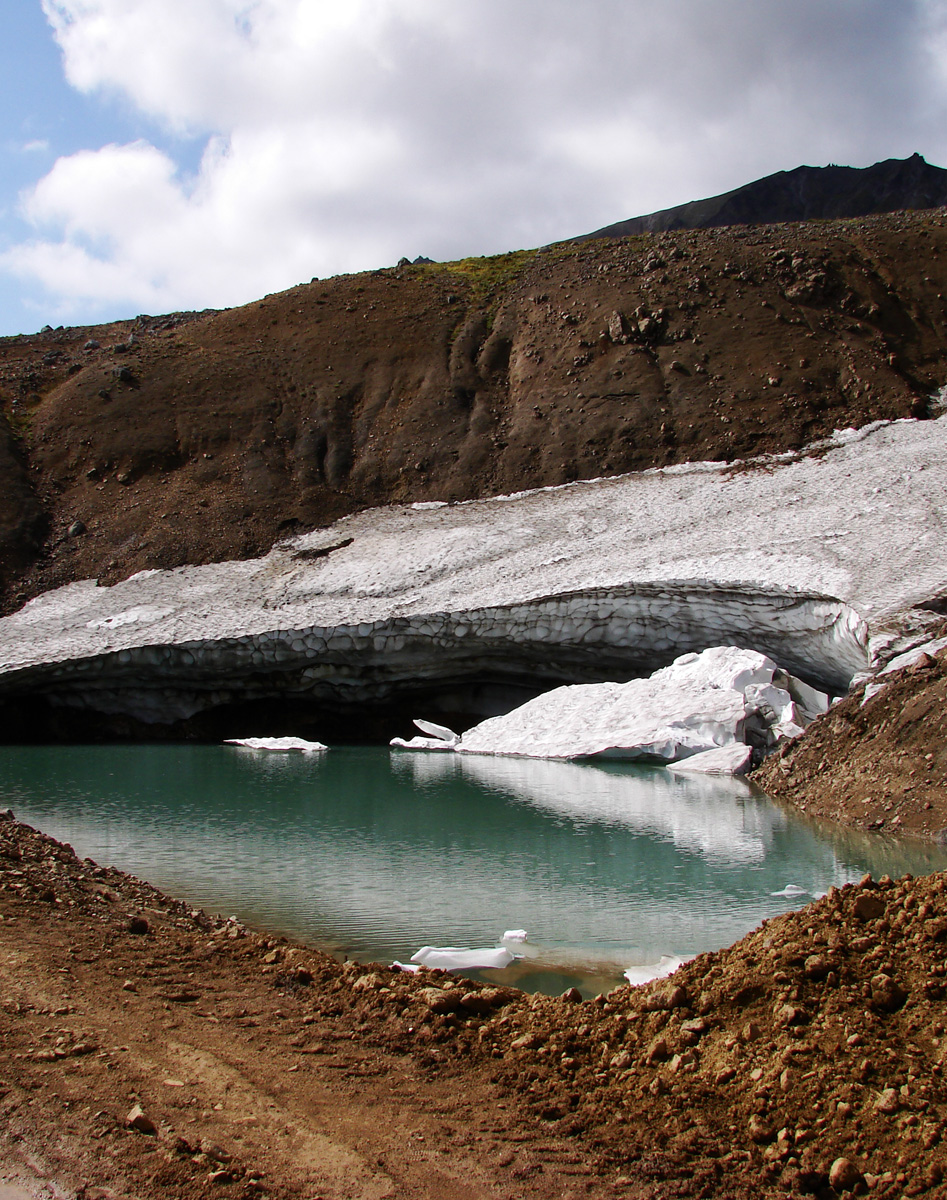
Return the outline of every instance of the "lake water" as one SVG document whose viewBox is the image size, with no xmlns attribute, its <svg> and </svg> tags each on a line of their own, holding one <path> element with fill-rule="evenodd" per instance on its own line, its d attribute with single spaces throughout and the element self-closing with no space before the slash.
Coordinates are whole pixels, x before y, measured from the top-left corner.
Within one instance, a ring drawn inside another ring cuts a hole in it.
<svg viewBox="0 0 947 1200">
<path fill-rule="evenodd" d="M 613 763 L 597 765 L 521 759 L 394 753 L 379 747 L 333 749 L 325 755 L 267 754 L 227 746 L 0 747 L 0 806 L 101 863 L 117 866 L 201 907 L 365 961 L 405 959 L 422 946 L 494 947 L 507 929 L 527 929 L 523 958 L 504 971 L 481 976 L 553 993 L 576 983 L 588 994 L 614 984 L 627 967 L 728 945 L 761 921 L 865 873 L 921 873 L 947 867 L 947 851 L 920 843 L 866 837 L 792 815 L 741 781 L 687 779 L 656 769 Z M 773 895 L 789 885 L 805 889 L 803 896 Z"/>
</svg>

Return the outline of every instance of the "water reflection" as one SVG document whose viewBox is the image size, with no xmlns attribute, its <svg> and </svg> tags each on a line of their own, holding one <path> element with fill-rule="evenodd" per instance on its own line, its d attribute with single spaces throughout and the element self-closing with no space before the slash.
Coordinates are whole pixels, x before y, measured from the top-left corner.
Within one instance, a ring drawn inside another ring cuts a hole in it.
<svg viewBox="0 0 947 1200">
<path fill-rule="evenodd" d="M 628 966 L 729 944 L 764 918 L 808 899 L 770 895 L 792 883 L 815 895 L 863 874 L 928 870 L 947 867 L 947 853 L 936 848 L 858 838 L 793 817 L 744 783 L 684 778 L 626 764 L 585 764 L 472 756 L 390 754 L 382 748 L 341 748 L 319 757 L 263 754 L 222 747 L 150 746 L 142 747 L 5 747 L 0 750 L 0 805 L 100 861 L 120 866 L 202 906 L 365 958 L 406 958 L 422 945 L 492 946 L 506 928 L 528 929 L 527 957 L 506 972 L 509 979 L 555 990 L 587 972 L 615 979 Z"/>
<path fill-rule="evenodd" d="M 393 758 L 395 770 L 409 769 L 417 787 L 459 775 L 543 811 L 565 817 L 575 825 L 598 823 L 625 828 L 639 834 L 670 840 L 676 848 L 722 863 L 762 863 L 776 825 L 785 824 L 786 817 L 743 780 L 734 778 L 680 777 L 663 770 L 605 763 L 599 764 L 477 755 L 403 754 Z"/>
</svg>

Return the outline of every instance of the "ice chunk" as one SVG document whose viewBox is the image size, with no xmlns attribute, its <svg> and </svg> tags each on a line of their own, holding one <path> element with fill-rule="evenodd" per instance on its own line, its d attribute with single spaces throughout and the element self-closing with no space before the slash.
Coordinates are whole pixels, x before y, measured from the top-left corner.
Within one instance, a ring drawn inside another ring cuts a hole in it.
<svg viewBox="0 0 947 1200">
<path fill-rule="evenodd" d="M 470 949 L 451 947 L 439 947 L 424 946 L 411 957 L 411 962 L 430 968 L 439 968 L 448 971 L 507 967 L 516 957 L 505 947 Z"/>
<path fill-rule="evenodd" d="M 782 890 L 769 893 L 775 897 L 780 897 L 793 898 L 809 894 L 807 890 L 795 884 L 787 884 Z"/>
<path fill-rule="evenodd" d="M 938 638 L 916 646 L 909 650 L 891 659 L 879 674 L 883 675 L 892 673 L 909 667 L 921 659 L 924 654 L 933 657 L 947 645 L 947 638 Z"/>
<path fill-rule="evenodd" d="M 454 746 L 461 738 L 449 728 L 434 723 L 419 719 L 414 719 L 412 723 L 424 734 L 447 743 Z"/>
<path fill-rule="evenodd" d="M 408 740 L 396 737 L 389 742 L 390 747 L 411 750 L 442 751 L 451 751 L 455 748 L 453 744 L 438 738 L 416 736 Z"/>
<path fill-rule="evenodd" d="M 522 929 L 506 930 L 502 936 L 501 940 L 505 942 L 525 942 L 527 939 L 527 931 Z"/>
<path fill-rule="evenodd" d="M 576 759 L 593 757 L 675 761 L 720 748 L 749 742 L 751 732 L 762 744 L 771 746 L 800 732 L 804 721 L 788 688 L 795 683 L 767 655 L 731 646 L 717 646 L 698 653 L 687 653 L 648 678 L 622 683 L 564 686 L 535 698 L 506 715 L 488 719 L 461 736 L 457 751 L 469 754 L 505 754 L 531 757 Z"/>
<path fill-rule="evenodd" d="M 306 753 L 324 752 L 329 748 L 324 744 L 293 737 L 281 737 L 277 738 L 265 737 L 259 738 L 252 737 L 241 739 L 225 739 L 225 744 L 236 745 L 256 750 L 279 751 L 298 751 Z"/>
<path fill-rule="evenodd" d="M 421 969 L 419 965 L 411 963 L 404 963 L 397 960 L 394 960 L 391 965 L 392 969 L 405 973 L 414 974 L 418 973 Z"/>
<path fill-rule="evenodd" d="M 638 986 L 656 979 L 665 978 L 669 976 L 693 956 L 682 957 L 670 955 L 664 955 L 657 963 L 643 964 L 625 969 L 624 976 L 632 986 Z"/>
<path fill-rule="evenodd" d="M 668 770 L 677 773 L 696 773 L 718 775 L 737 775 L 746 773 L 750 768 L 752 761 L 752 748 L 736 742 L 732 745 L 700 753 L 673 763 L 668 764 Z"/>
</svg>

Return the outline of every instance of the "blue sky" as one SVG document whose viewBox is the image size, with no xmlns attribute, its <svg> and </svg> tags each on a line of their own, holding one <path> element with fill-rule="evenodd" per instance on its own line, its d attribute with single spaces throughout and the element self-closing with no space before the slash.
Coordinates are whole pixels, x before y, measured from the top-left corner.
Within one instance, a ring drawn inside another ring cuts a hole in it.
<svg viewBox="0 0 947 1200">
<path fill-rule="evenodd" d="M 0 335 L 150 312 L 239 304 L 312 277 L 391 264 L 403 254 L 444 259 L 544 244 L 633 215 L 723 191 L 779 169 L 836 162 L 859 166 L 916 152 L 947 166 L 947 0 L 591 0 L 155 0 L 6 0 L 0 70 Z"/>
<path fill-rule="evenodd" d="M 119 95 L 82 94 L 65 81 L 61 52 L 38 0 L 9 0 L 2 6 L 4 35 L 0 42 L 0 253 L 36 234 L 20 212 L 19 195 L 47 173 L 57 159 L 87 148 L 146 139 L 171 151 L 187 170 L 196 170 L 203 146 L 198 138 L 175 136 Z M 0 335 L 32 331 L 53 319 L 61 299 L 30 279 L 12 279 L 0 272 Z M 96 307 L 95 320 L 128 315 L 128 304 L 120 301 L 110 310 Z"/>
</svg>

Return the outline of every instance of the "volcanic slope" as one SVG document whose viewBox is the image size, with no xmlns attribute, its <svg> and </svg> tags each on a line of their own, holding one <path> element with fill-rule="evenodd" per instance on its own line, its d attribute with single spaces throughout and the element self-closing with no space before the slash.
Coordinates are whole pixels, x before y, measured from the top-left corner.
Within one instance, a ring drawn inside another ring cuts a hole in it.
<svg viewBox="0 0 947 1200">
<path fill-rule="evenodd" d="M 919 153 L 905 160 L 890 159 L 862 169 L 832 164 L 825 167 L 800 166 L 790 171 L 780 171 L 723 194 L 615 223 L 584 237 L 614 237 L 676 229 L 712 227 L 862 216 L 905 209 L 935 208 L 947 204 L 947 170 L 927 163 Z"/>
<path fill-rule="evenodd" d="M 387 502 L 457 500 L 700 459 L 731 460 L 800 446 L 839 427 L 929 412 L 929 398 L 947 380 L 947 237 L 944 209 L 847 221 L 696 231 L 569 245 L 451 264 L 418 264 L 306 284 L 229 312 L 148 317 L 95 329 L 63 329 L 0 341 L 0 392 L 5 420 L 0 437 L 0 558 L 5 612 L 55 586 L 89 576 L 111 582 L 140 570 L 256 556 L 284 534 L 328 523 L 342 514 Z"/>
</svg>

